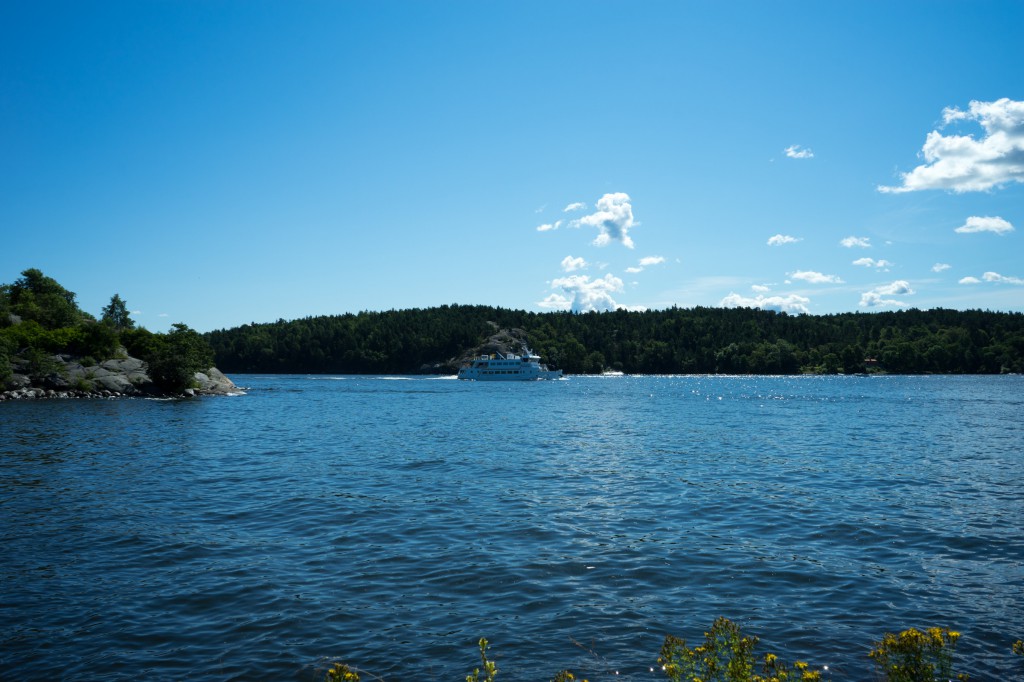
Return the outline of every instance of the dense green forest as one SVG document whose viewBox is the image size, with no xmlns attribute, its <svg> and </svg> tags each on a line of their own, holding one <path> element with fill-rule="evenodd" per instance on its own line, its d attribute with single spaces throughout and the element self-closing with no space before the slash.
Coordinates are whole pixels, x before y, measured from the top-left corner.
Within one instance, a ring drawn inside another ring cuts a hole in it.
<svg viewBox="0 0 1024 682">
<path fill-rule="evenodd" d="M 21 272 L 22 276 L 13 283 L 0 285 L 0 389 L 12 374 L 14 362 L 34 380 L 42 380 L 61 369 L 53 357 L 58 354 L 79 358 L 84 366 L 127 353 L 148 363 L 151 379 L 163 390 L 177 392 L 190 387 L 195 371 L 204 371 L 213 366 L 213 352 L 199 333 L 180 323 L 174 325 L 169 333 L 163 334 L 136 327 L 130 316 L 126 302 L 115 293 L 99 319 L 79 308 L 75 293 L 65 288 L 54 279 L 33 268 Z"/>
<path fill-rule="evenodd" d="M 571 373 L 599 373 L 607 370 L 652 374 L 682 373 L 765 374 L 889 372 L 894 373 L 1024 373 L 1024 314 L 940 309 L 828 315 L 791 315 L 756 309 L 703 308 L 575 314 L 566 312 L 538 313 L 483 306 L 453 306 L 315 317 L 242 326 L 201 335 L 179 323 L 167 335 L 136 328 L 122 299 L 115 293 L 99 319 L 79 309 L 73 293 L 36 269 L 28 269 L 12 284 L 0 286 L 0 383 L 16 358 L 40 376 L 53 369 L 49 357 L 58 352 L 90 360 L 113 357 L 120 347 L 149 363 L 153 379 L 170 389 L 183 387 L 192 372 L 215 365 L 226 372 L 385 374 L 456 371 L 458 359 L 477 347 L 498 329 L 523 329 L 532 349 L 553 366 Z"/>
<path fill-rule="evenodd" d="M 895 373 L 1016 373 L 1024 371 L 1024 314 L 944 309 L 826 315 L 791 315 L 756 309 L 702 308 L 574 314 L 566 312 L 536 313 L 483 306 L 456 306 L 314 317 L 213 331 L 204 335 L 214 349 L 217 366 L 227 372 L 281 373 L 398 374 L 432 371 L 453 372 L 453 361 L 488 338 L 498 328 L 525 330 L 532 349 L 551 365 L 570 373 L 599 373 L 606 370 L 651 374 L 679 373 L 766 374 L 890 372 Z"/>
</svg>

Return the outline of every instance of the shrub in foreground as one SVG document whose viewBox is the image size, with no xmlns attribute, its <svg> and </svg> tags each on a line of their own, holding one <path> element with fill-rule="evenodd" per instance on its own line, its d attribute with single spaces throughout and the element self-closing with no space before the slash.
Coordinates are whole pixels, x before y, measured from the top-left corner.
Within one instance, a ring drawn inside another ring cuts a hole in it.
<svg viewBox="0 0 1024 682">
<path fill-rule="evenodd" d="M 743 634 L 740 627 L 723 616 L 716 620 L 699 645 L 689 648 L 684 640 L 670 635 L 665 638 L 658 659 L 662 671 L 671 682 L 819 682 L 828 668 L 812 669 L 807 662 L 797 661 L 790 667 L 771 652 L 759 657 L 754 653 L 759 638 Z M 911 628 L 896 634 L 886 633 L 869 654 L 878 674 L 877 679 L 887 682 L 943 682 L 969 679 L 967 674 L 954 672 L 953 657 L 960 633 L 935 626 L 924 631 Z M 466 676 L 466 682 L 494 682 L 498 672 L 497 664 L 487 656 L 488 640 L 481 638 L 478 643 L 482 665 Z M 384 682 L 382 678 L 370 675 L 341 663 L 334 663 L 327 672 L 325 682 L 360 682 L 360 672 L 379 682 Z M 570 670 L 561 670 L 549 682 L 582 682 Z M 1024 641 L 1018 640 L 1012 646 L 1013 653 L 1024 657 Z"/>
</svg>

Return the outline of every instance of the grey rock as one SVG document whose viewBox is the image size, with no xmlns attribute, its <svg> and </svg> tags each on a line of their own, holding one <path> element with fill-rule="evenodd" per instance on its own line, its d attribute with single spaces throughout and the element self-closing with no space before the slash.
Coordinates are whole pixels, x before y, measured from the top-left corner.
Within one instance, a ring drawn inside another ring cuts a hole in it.
<svg viewBox="0 0 1024 682">
<path fill-rule="evenodd" d="M 127 357 L 129 358 L 107 360 L 99 364 L 101 368 L 108 371 L 125 374 L 138 373 L 145 373 L 146 369 L 146 365 L 143 361 L 136 358 Z"/>
<path fill-rule="evenodd" d="M 23 358 L 15 356 L 10 359 L 11 373 L 6 382 L 0 383 L 0 400 L 82 397 L 110 397 L 152 395 L 164 395 L 148 374 L 148 365 L 140 359 L 129 357 L 122 348 L 116 358 L 104 360 L 97 365 L 83 366 L 78 358 L 65 354 L 52 356 L 56 371 L 44 378 L 33 380 L 29 374 L 29 363 Z M 228 378 L 215 368 L 194 375 L 199 389 L 186 391 L 186 395 L 217 395 L 242 394 L 241 390 Z"/>
<path fill-rule="evenodd" d="M 67 377 L 64 373 L 53 373 L 43 378 L 40 383 L 45 387 L 51 389 L 60 389 L 68 387 L 70 385 Z"/>
<path fill-rule="evenodd" d="M 242 392 L 233 382 L 215 367 L 203 372 L 197 372 L 194 376 L 201 393 L 222 395 L 238 393 Z"/>
<path fill-rule="evenodd" d="M 134 393 L 137 389 L 124 375 L 109 373 L 93 379 L 95 387 L 102 390 L 111 391 L 119 393 Z"/>
<path fill-rule="evenodd" d="M 506 355 L 510 353 L 521 354 L 528 346 L 528 336 L 524 330 L 518 328 L 500 329 L 495 322 L 487 322 L 497 332 L 492 335 L 482 344 L 465 352 L 457 358 L 450 359 L 444 369 L 457 372 L 458 368 L 468 363 L 479 356 L 499 353 Z"/>
</svg>

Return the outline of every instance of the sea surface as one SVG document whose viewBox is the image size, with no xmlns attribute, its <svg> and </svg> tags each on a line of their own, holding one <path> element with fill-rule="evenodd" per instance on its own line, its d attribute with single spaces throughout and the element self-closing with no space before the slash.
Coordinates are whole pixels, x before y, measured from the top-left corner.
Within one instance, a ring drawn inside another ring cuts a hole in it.
<svg viewBox="0 0 1024 682">
<path fill-rule="evenodd" d="M 867 651 L 887 631 L 940 625 L 962 632 L 957 667 L 977 680 L 1022 679 L 1024 661 L 1009 652 L 1013 640 L 1024 637 L 1024 377 L 762 377 L 754 376 L 578 377 L 538 383 L 477 383 L 415 377 L 233 376 L 249 395 L 189 400 L 80 400 L 0 403 L 0 680 L 322 680 L 327 663 L 339 659 L 385 680 L 462 680 L 479 662 L 477 639 L 487 637 L 502 680 L 547 681 L 564 667 L 596 680 L 664 680 L 654 661 L 669 632 L 696 644 L 717 616 L 726 616 L 762 639 L 758 649 L 828 667 L 829 680 L 874 680 Z"/>
</svg>

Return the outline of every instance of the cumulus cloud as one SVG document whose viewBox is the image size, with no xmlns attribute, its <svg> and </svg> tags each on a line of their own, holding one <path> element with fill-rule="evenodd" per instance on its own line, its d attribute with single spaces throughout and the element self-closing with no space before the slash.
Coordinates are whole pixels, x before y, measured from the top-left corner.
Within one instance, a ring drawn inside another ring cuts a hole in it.
<svg viewBox="0 0 1024 682">
<path fill-rule="evenodd" d="M 563 212 L 572 212 L 588 208 L 584 202 L 574 202 L 567 205 L 563 210 Z"/>
<path fill-rule="evenodd" d="M 760 295 L 753 297 L 746 297 L 732 292 L 718 303 L 720 307 L 743 307 L 758 308 L 780 312 L 810 314 L 807 305 L 811 299 L 795 294 L 791 294 L 787 296 L 775 296 L 767 297 Z"/>
<path fill-rule="evenodd" d="M 588 265 L 584 258 L 580 257 L 573 257 L 570 255 L 562 259 L 561 266 L 564 272 L 572 272 L 584 268 Z"/>
<path fill-rule="evenodd" d="M 864 237 L 849 236 L 840 241 L 840 245 L 847 248 L 859 247 L 862 248 L 871 248 L 870 238 Z"/>
<path fill-rule="evenodd" d="M 558 310 L 568 310 L 571 305 L 571 299 L 567 298 L 563 294 L 552 293 L 542 300 L 537 302 L 538 306 L 545 309 Z"/>
<path fill-rule="evenodd" d="M 787 235 L 784 235 L 780 233 L 773 236 L 768 239 L 767 244 L 770 246 L 777 246 L 785 244 L 800 242 L 802 239 Z"/>
<path fill-rule="evenodd" d="M 876 260 L 869 257 L 863 257 L 852 262 L 853 265 L 868 267 L 873 267 L 879 269 L 884 269 L 892 266 L 892 263 L 884 259 L 880 259 Z"/>
<path fill-rule="evenodd" d="M 784 150 L 786 157 L 798 159 L 807 159 L 815 157 L 812 150 L 808 148 L 801 148 L 801 145 L 792 145 Z"/>
<path fill-rule="evenodd" d="M 1024 102 L 1003 98 L 993 102 L 971 101 L 966 112 L 952 106 L 943 110 L 943 125 L 957 121 L 977 122 L 985 132 L 979 140 L 972 135 L 944 135 L 935 129 L 928 134 L 921 153 L 926 162 L 907 173 L 900 173 L 901 184 L 893 187 L 879 186 L 879 192 L 898 193 L 934 189 L 941 189 L 959 193 L 997 188 L 1012 182 L 1024 182 Z"/>
<path fill-rule="evenodd" d="M 556 221 L 555 223 L 547 224 L 543 224 L 537 227 L 536 230 L 541 232 L 554 230 L 558 229 L 561 225 L 563 221 Z"/>
<path fill-rule="evenodd" d="M 553 280 L 552 288 L 561 289 L 561 293 L 553 293 L 537 304 L 541 307 L 550 309 L 571 310 L 575 312 L 604 311 L 614 310 L 619 306 L 611 295 L 623 290 L 624 285 L 622 280 L 608 273 L 602 278 L 592 280 L 587 275 L 574 275 Z"/>
<path fill-rule="evenodd" d="M 983 274 L 981 279 L 971 276 L 964 277 L 959 280 L 959 284 L 979 284 L 983 281 L 991 283 L 1004 284 L 1019 286 L 1024 285 L 1024 279 L 1012 276 L 1005 276 L 995 272 L 989 271 Z"/>
<path fill-rule="evenodd" d="M 953 267 L 949 264 L 943 263 L 937 263 L 932 266 L 931 270 L 936 273 L 945 271 Z"/>
<path fill-rule="evenodd" d="M 628 233 L 636 224 L 633 214 L 630 197 L 625 193 L 619 192 L 605 194 L 598 201 L 596 205 L 597 211 L 591 214 L 572 221 L 570 225 L 574 227 L 585 226 L 598 228 L 599 234 L 593 243 L 598 246 L 605 246 L 613 241 L 619 242 L 628 248 L 633 248 L 634 244 Z"/>
<path fill-rule="evenodd" d="M 885 296 L 907 295 L 911 295 L 915 293 L 908 282 L 904 280 L 898 280 L 889 284 L 880 286 L 862 294 L 860 302 L 860 307 L 904 306 L 903 302 L 893 299 L 886 299 Z"/>
<path fill-rule="evenodd" d="M 842 279 L 835 275 L 826 275 L 822 273 L 814 271 L 796 271 L 789 275 L 792 279 L 801 280 L 811 283 L 817 284 L 824 283 L 843 283 Z"/>
<path fill-rule="evenodd" d="M 983 279 L 987 282 L 992 282 L 1016 285 L 1024 285 L 1024 279 L 1010 276 L 1004 276 L 991 271 L 983 273 Z"/>
<path fill-rule="evenodd" d="M 639 265 L 626 268 L 626 272 L 633 274 L 644 271 L 646 267 L 663 263 L 666 259 L 660 256 L 650 256 L 640 258 Z"/>
<path fill-rule="evenodd" d="M 756 293 L 765 293 L 770 291 L 772 289 L 768 286 L 764 285 L 752 285 L 750 289 Z"/>
<path fill-rule="evenodd" d="M 955 229 L 955 233 L 967 233 L 990 232 L 1001 235 L 1014 231 L 1012 224 L 1000 217 L 986 217 L 972 216 L 967 218 L 965 224 Z"/>
</svg>

